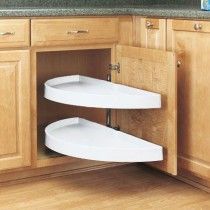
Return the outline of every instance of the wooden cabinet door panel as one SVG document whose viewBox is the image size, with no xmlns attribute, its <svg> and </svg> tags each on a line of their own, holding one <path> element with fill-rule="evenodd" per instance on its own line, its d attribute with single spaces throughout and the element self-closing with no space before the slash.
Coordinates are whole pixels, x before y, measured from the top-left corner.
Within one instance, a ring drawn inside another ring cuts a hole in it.
<svg viewBox="0 0 210 210">
<path fill-rule="evenodd" d="M 30 97 L 30 83 L 29 78 L 30 74 L 29 69 L 29 51 L 2 51 L 0 54 L 0 94 L 1 98 L 0 103 L 0 170 L 9 169 L 30 165 Z"/>
<path fill-rule="evenodd" d="M 162 95 L 162 109 L 136 110 L 123 110 L 117 111 L 117 121 L 122 131 L 157 144 L 163 146 L 164 150 L 164 161 L 153 163 L 151 164 L 155 167 L 166 172 L 176 175 L 177 173 L 177 107 L 177 103 L 176 56 L 174 53 L 160 50 L 155 50 L 136 47 L 122 46 L 117 46 L 117 62 L 119 62 L 121 66 L 120 73 L 116 73 L 114 76 L 115 82 L 141 89 L 159 93 Z"/>
<path fill-rule="evenodd" d="M 210 105 L 210 71 L 209 67 L 210 63 L 209 57 L 210 53 L 210 23 L 205 21 L 168 20 L 168 40 L 167 44 L 169 50 L 184 50 L 184 60 L 178 74 L 178 91 L 179 95 L 178 102 L 178 142 L 179 164 L 180 171 L 187 170 L 200 177 L 210 178 L 210 113 L 209 109 Z M 200 30 L 195 30 L 195 24 L 199 24 L 202 26 Z"/>
<path fill-rule="evenodd" d="M 134 16 L 134 25 L 135 29 L 134 32 L 135 42 L 135 46 L 139 46 L 144 48 L 157 49 L 165 50 L 166 48 L 166 20 L 164 19 L 148 18 L 144 18 L 136 16 L 135 18 Z"/>
</svg>

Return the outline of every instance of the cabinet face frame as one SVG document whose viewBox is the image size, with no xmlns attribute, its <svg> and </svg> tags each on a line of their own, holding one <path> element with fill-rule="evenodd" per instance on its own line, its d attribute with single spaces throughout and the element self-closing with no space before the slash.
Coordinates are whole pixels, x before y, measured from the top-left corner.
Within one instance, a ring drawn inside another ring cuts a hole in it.
<svg viewBox="0 0 210 210">
<path fill-rule="evenodd" d="M 183 64 L 182 64 L 178 74 L 178 88 L 180 96 L 178 100 L 178 151 L 178 161 L 179 175 L 186 176 L 190 179 L 200 182 L 200 180 L 194 179 L 194 176 L 198 177 L 207 181 L 210 183 L 210 157 L 209 155 L 210 143 L 208 143 L 208 130 L 206 126 L 209 126 L 210 118 L 209 112 L 207 107 L 209 103 L 208 89 L 204 89 L 208 87 L 209 82 L 208 78 L 210 77 L 208 66 L 210 60 L 206 57 L 210 51 L 210 47 L 209 40 L 207 40 L 206 36 L 210 36 L 210 23 L 207 21 L 179 20 L 168 20 L 167 23 L 168 28 L 167 31 L 167 46 L 168 50 L 184 50 Z M 202 29 L 197 31 L 194 28 L 195 24 L 202 24 Z M 201 129 L 205 132 L 201 132 Z M 206 144 L 204 143 L 206 138 Z"/>
<path fill-rule="evenodd" d="M 0 170 L 14 169 L 23 167 L 30 166 L 31 162 L 30 121 L 30 67 L 29 50 L 14 50 L 12 51 L 0 51 L 0 64 L 1 78 L 2 80 L 0 89 L 5 96 L 2 96 L 1 107 L 2 107 L 1 112 L 2 119 L 1 124 L 3 132 L 1 133 L 1 137 L 3 141 L 2 146 L 1 144 L 2 155 L 0 155 Z M 4 138 L 8 140 L 4 143 Z M 5 137 L 2 135 L 6 135 Z"/>
</svg>

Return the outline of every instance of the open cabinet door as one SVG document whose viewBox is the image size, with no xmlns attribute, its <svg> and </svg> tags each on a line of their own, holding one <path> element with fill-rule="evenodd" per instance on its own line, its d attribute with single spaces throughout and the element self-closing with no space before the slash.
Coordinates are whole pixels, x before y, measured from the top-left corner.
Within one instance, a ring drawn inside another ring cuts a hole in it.
<svg viewBox="0 0 210 210">
<path fill-rule="evenodd" d="M 116 62 L 120 62 L 120 73 L 115 72 L 113 76 L 115 82 L 125 85 L 162 94 L 161 95 L 162 107 L 161 109 L 135 110 L 119 110 L 116 114 L 116 122 L 120 127 L 121 131 L 160 145 L 164 147 L 164 160 L 160 162 L 149 163 L 154 167 L 171 174 L 176 175 L 177 173 L 177 61 L 176 54 L 172 52 L 142 48 L 118 45 L 116 48 Z"/>
</svg>

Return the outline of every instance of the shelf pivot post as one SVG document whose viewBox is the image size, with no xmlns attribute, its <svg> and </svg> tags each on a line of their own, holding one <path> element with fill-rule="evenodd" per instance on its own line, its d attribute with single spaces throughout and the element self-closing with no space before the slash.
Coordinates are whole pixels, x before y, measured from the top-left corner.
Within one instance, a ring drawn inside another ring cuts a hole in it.
<svg viewBox="0 0 210 210">
<path fill-rule="evenodd" d="M 113 127 L 111 124 L 112 120 L 111 118 L 112 114 L 112 110 L 111 109 L 107 109 L 106 112 L 106 126 L 110 128 L 112 128 L 119 131 L 120 129 L 120 127 L 119 126 Z M 113 71 L 113 70 L 118 72 L 119 74 L 120 72 L 120 65 L 119 63 L 117 64 L 110 64 L 109 66 L 109 70 Z M 107 75 L 107 81 L 111 82 L 111 73 L 110 73 L 108 74 Z"/>
</svg>

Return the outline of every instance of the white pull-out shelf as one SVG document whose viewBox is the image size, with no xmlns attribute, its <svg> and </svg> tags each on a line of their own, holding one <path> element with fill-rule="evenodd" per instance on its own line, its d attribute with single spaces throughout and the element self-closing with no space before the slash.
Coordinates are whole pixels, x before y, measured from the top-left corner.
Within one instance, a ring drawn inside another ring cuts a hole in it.
<svg viewBox="0 0 210 210">
<path fill-rule="evenodd" d="M 78 75 L 71 76 L 61 77 L 49 80 L 45 84 L 45 98 L 56 102 L 65 104 L 78 106 L 99 108 L 122 109 L 146 109 L 161 108 L 161 95 L 159 94 L 130 87 L 92 78 Z"/>
<path fill-rule="evenodd" d="M 101 161 L 122 162 L 144 162 L 159 161 L 163 160 L 163 148 L 160 146 L 135 137 L 102 125 L 95 123 L 79 118 L 70 118 L 53 123 L 48 126 L 45 131 L 46 135 L 45 143 L 47 147 L 59 153 L 69 156 L 85 159 Z"/>
</svg>

